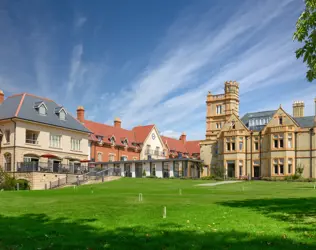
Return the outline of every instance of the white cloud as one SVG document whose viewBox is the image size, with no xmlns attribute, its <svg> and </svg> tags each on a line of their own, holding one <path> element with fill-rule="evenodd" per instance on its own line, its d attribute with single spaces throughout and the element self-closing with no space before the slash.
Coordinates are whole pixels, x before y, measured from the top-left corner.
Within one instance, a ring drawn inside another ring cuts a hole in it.
<svg viewBox="0 0 316 250">
<path fill-rule="evenodd" d="M 230 17 L 225 17 L 224 24 L 216 29 L 210 29 L 208 24 L 218 17 L 204 15 L 202 20 L 193 27 L 186 27 L 186 33 L 180 17 L 167 33 L 171 34 L 181 28 L 181 35 L 178 39 L 166 37 L 166 41 L 173 40 L 163 54 L 159 48 L 160 56 L 155 55 L 155 60 L 151 62 L 129 89 L 121 90 L 119 101 L 115 99 L 110 105 L 113 116 L 120 115 L 125 125 L 130 126 L 143 123 L 155 123 L 162 129 L 166 131 L 175 131 L 180 129 L 184 122 L 196 127 L 195 119 L 191 119 L 194 115 L 199 121 L 205 119 L 205 99 L 208 90 L 215 92 L 222 92 L 223 84 L 226 80 L 239 80 L 241 93 L 257 90 L 263 87 L 278 85 L 277 80 L 293 72 L 300 72 L 301 64 L 297 63 L 294 53 L 294 45 L 291 38 L 292 32 L 288 25 L 289 20 L 293 20 L 294 13 L 286 13 L 291 10 L 293 0 L 287 1 L 266 1 L 259 6 L 249 1 Z M 209 80 L 202 80 L 201 76 L 208 76 Z"/>
<path fill-rule="evenodd" d="M 87 19 L 86 17 L 81 16 L 75 19 L 75 26 L 76 28 L 80 28 L 86 23 Z"/>
<path fill-rule="evenodd" d="M 170 130 L 166 130 L 160 133 L 160 134 L 164 136 L 173 138 L 178 139 L 180 138 L 181 133 L 176 131 Z"/>
<path fill-rule="evenodd" d="M 70 65 L 69 79 L 67 85 L 67 94 L 70 95 L 73 90 L 75 86 L 78 82 L 82 81 L 82 78 L 86 70 L 85 67 L 82 67 L 82 63 L 81 63 L 83 51 L 83 47 L 82 44 L 78 44 L 80 45 L 76 45 L 73 49 L 72 56 L 71 60 Z"/>
</svg>

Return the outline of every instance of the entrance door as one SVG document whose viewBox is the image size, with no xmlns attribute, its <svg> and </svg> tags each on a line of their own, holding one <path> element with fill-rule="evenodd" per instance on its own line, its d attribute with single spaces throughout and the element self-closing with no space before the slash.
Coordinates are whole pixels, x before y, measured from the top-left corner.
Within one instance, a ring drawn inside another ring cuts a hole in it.
<svg viewBox="0 0 316 250">
<path fill-rule="evenodd" d="M 254 178 L 259 178 L 260 176 L 260 167 L 259 166 L 255 166 L 254 169 Z"/>
<path fill-rule="evenodd" d="M 58 173 L 59 171 L 60 170 L 62 169 L 59 169 L 60 167 L 60 161 L 58 161 L 54 160 L 53 163 L 53 172 Z"/>
<path fill-rule="evenodd" d="M 142 178 L 142 164 L 140 163 L 141 164 L 137 163 L 139 164 L 135 164 L 135 176 L 138 178 Z"/>
<path fill-rule="evenodd" d="M 124 169 L 125 177 L 132 177 L 131 166 L 131 164 L 124 164 Z"/>
<path fill-rule="evenodd" d="M 169 163 L 167 162 L 163 162 L 163 178 L 169 178 Z"/>
<path fill-rule="evenodd" d="M 235 163 L 228 163 L 228 177 L 233 178 L 235 177 Z"/>
</svg>

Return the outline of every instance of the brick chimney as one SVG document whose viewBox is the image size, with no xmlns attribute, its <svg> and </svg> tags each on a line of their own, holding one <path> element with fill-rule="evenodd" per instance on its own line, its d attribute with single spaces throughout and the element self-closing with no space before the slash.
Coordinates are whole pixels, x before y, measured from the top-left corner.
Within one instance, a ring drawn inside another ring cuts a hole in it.
<svg viewBox="0 0 316 250">
<path fill-rule="evenodd" d="M 2 90 L 0 90 L 0 103 L 1 105 L 4 101 L 4 94 Z"/>
<path fill-rule="evenodd" d="M 84 115 L 85 111 L 83 106 L 78 106 L 77 111 L 77 119 L 82 123 L 84 123 L 85 117 Z"/>
<path fill-rule="evenodd" d="M 179 140 L 183 142 L 184 145 L 186 142 L 186 134 L 183 132 L 181 135 Z"/>
<path fill-rule="evenodd" d="M 304 115 L 304 109 L 305 105 L 303 101 L 294 101 L 293 106 L 293 117 L 297 118 L 298 117 L 303 117 Z"/>
<path fill-rule="evenodd" d="M 114 127 L 117 128 L 121 128 L 121 120 L 119 118 L 115 118 L 114 121 Z"/>
</svg>

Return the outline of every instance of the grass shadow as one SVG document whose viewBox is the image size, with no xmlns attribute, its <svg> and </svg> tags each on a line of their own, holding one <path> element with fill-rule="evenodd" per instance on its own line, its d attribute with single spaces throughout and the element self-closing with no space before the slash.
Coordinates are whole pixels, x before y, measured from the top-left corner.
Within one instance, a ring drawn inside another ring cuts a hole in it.
<svg viewBox="0 0 316 250">
<path fill-rule="evenodd" d="M 212 232 L 200 230 L 200 231 L 191 230 L 175 223 L 160 223 L 153 227 L 145 226 L 136 226 L 116 228 L 106 230 L 92 225 L 95 221 L 87 220 L 71 221 L 66 218 L 53 219 L 44 214 L 27 214 L 22 216 L 12 217 L 0 216 L 0 249 L 65 249 L 144 249 L 252 249 L 286 249 L 290 250 L 295 249 L 316 249 L 316 243 L 303 243 L 279 237 L 274 237 L 234 231 Z"/>
</svg>

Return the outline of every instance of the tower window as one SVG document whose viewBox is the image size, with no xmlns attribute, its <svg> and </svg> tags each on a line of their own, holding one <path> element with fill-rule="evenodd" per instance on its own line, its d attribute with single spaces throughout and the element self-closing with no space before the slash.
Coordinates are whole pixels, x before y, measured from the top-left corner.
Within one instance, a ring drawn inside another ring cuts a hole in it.
<svg viewBox="0 0 316 250">
<path fill-rule="evenodd" d="M 222 114 L 222 106 L 221 105 L 217 105 L 216 108 L 216 114 Z"/>
<path fill-rule="evenodd" d="M 279 120 L 279 125 L 283 125 L 283 119 L 280 115 Z"/>
</svg>

